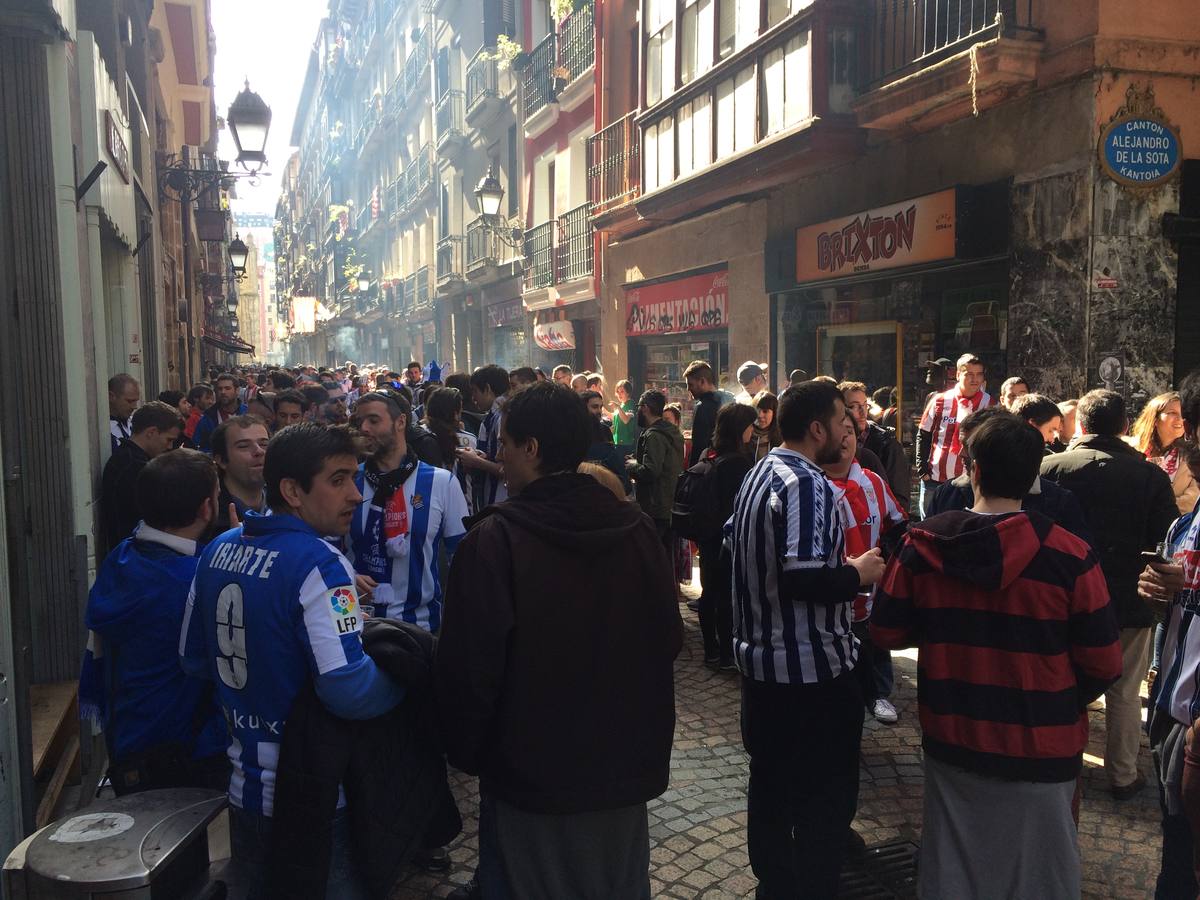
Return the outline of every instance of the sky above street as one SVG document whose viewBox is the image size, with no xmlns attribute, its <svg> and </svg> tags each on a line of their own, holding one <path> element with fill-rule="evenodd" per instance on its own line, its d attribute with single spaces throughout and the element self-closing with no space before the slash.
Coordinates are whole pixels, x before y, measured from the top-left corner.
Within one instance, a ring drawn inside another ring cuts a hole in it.
<svg viewBox="0 0 1200 900">
<path fill-rule="evenodd" d="M 273 214 L 280 189 L 282 174 L 291 151 L 290 136 L 295 112 L 318 26 L 328 7 L 328 0 L 212 0 L 212 23 L 216 38 L 215 93 L 218 116 L 224 118 L 231 103 L 248 78 L 251 87 L 272 110 L 272 121 L 266 151 L 268 159 L 266 170 L 272 174 L 253 186 L 245 180 L 239 181 L 234 209 L 241 212 Z M 218 156 L 229 161 L 236 159 L 236 146 L 226 128 L 220 135 Z"/>
</svg>

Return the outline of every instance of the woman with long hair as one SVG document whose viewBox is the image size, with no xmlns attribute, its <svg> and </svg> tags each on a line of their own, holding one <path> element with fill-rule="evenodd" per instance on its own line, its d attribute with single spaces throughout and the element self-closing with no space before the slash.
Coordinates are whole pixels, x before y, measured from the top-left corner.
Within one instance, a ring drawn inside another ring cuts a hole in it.
<svg viewBox="0 0 1200 900">
<path fill-rule="evenodd" d="M 782 437 L 776 420 L 778 412 L 778 400 L 776 395 L 767 389 L 758 393 L 753 399 L 753 407 L 756 412 L 756 421 L 750 443 L 750 453 L 752 462 L 757 462 L 767 455 L 770 450 L 782 444 Z"/>
<path fill-rule="evenodd" d="M 740 403 L 731 403 L 721 408 L 717 415 L 712 445 L 701 458 L 714 464 L 715 470 L 706 477 L 717 478 L 717 521 L 725 522 L 732 515 L 735 498 L 745 476 L 753 466 L 752 451 L 753 434 L 758 415 L 754 407 Z M 732 605 L 732 570 L 727 556 L 722 554 L 722 536 L 700 543 L 703 591 L 698 611 L 704 646 L 705 664 L 722 670 L 733 670 Z"/>
<path fill-rule="evenodd" d="M 1131 443 L 1151 461 L 1163 468 L 1171 479 L 1180 515 L 1189 513 L 1194 509 L 1200 490 L 1188 466 L 1182 463 L 1184 437 L 1185 433 L 1179 394 L 1175 392 L 1167 392 L 1151 399 L 1136 420 L 1131 431 Z"/>
<path fill-rule="evenodd" d="M 478 439 L 463 428 L 462 422 L 463 396 L 457 388 L 441 387 L 426 395 L 424 424 L 436 438 L 447 468 L 451 470 L 459 480 L 470 510 L 474 510 L 473 484 L 466 471 L 459 463 L 457 450 L 461 448 L 476 449 Z"/>
</svg>

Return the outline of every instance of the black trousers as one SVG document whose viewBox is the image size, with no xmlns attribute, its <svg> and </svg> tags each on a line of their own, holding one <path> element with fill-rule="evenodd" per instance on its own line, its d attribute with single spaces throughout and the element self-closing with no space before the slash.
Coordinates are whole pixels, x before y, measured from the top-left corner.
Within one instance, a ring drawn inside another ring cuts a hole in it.
<svg viewBox="0 0 1200 900">
<path fill-rule="evenodd" d="M 698 614 L 704 646 L 705 659 L 731 660 L 733 656 L 732 619 L 732 573 L 731 562 L 727 554 L 723 553 L 721 539 L 699 544 L 702 593 L 699 602 Z"/>
<path fill-rule="evenodd" d="M 856 810 L 859 781 L 859 756 L 863 719 L 863 702 L 858 678 L 851 672 L 829 682 L 806 685 L 770 684 L 742 679 L 742 741 L 750 757 L 748 805 L 748 849 L 752 869 L 758 879 L 757 900 L 821 900 L 836 897 L 848 832 Z"/>
</svg>

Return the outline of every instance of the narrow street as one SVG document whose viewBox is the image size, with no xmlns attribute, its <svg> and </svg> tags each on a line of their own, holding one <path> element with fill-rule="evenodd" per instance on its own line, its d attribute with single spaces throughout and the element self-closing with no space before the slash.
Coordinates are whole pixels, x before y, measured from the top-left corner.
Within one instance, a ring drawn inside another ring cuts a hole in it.
<svg viewBox="0 0 1200 900">
<path fill-rule="evenodd" d="M 670 789 L 650 805 L 651 883 L 653 897 L 722 900 L 753 897 L 755 885 L 745 845 L 747 760 L 740 739 L 738 675 L 713 672 L 703 665 L 696 614 L 684 608 L 685 644 L 676 664 L 677 720 Z M 1104 712 L 1092 712 L 1092 735 L 1084 775 L 1079 838 L 1085 899 L 1150 897 L 1157 872 L 1160 841 L 1157 801 L 1152 786 L 1124 804 L 1111 799 L 1103 770 L 1095 763 L 1104 753 Z M 854 824 L 870 847 L 897 841 L 920 841 L 923 778 L 916 700 L 916 654 L 895 655 L 896 690 L 892 699 L 901 715 L 898 725 L 887 726 L 868 718 L 864 729 L 859 813 Z M 478 787 L 476 778 L 452 772 L 452 783 L 464 821 L 464 833 L 451 848 L 452 870 L 444 878 L 415 872 L 394 891 L 392 900 L 441 897 L 470 878 L 477 856 Z M 1154 774 L 1145 741 L 1139 767 L 1152 783 Z"/>
</svg>

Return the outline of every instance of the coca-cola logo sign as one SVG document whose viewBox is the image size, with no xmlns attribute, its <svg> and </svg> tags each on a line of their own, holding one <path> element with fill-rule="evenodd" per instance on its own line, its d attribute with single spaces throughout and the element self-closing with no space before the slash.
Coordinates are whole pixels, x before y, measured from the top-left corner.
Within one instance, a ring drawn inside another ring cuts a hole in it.
<svg viewBox="0 0 1200 900">
<path fill-rule="evenodd" d="M 723 269 L 628 289 L 626 293 L 627 307 L 626 331 L 627 337 L 675 333 L 722 328 L 728 325 L 728 294 L 729 286 L 728 269 Z"/>
</svg>

